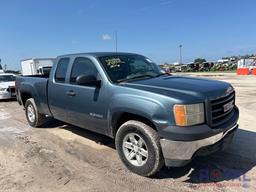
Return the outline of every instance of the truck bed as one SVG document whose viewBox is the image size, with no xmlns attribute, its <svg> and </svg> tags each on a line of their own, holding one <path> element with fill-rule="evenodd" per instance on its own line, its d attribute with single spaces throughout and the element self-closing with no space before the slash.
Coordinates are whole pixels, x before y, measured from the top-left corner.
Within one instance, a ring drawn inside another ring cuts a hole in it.
<svg viewBox="0 0 256 192">
<path fill-rule="evenodd" d="M 48 80 L 49 80 L 47 76 L 38 75 L 34 75 L 32 76 L 17 76 L 16 81 L 17 100 L 18 100 L 20 104 L 24 104 L 25 105 L 26 104 L 21 102 L 23 102 L 20 97 L 22 94 L 26 94 L 30 95 L 34 98 L 38 98 L 35 101 L 38 107 L 38 109 L 42 114 L 51 115 L 51 113 L 48 104 L 48 96 L 47 92 L 48 88 Z"/>
</svg>

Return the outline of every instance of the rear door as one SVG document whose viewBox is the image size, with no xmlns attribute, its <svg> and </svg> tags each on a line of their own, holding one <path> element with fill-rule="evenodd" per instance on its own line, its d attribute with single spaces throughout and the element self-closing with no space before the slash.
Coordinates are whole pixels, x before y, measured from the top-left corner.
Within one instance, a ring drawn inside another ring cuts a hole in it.
<svg viewBox="0 0 256 192">
<path fill-rule="evenodd" d="M 69 67 L 70 60 L 71 59 L 69 57 L 61 58 L 58 62 L 54 76 L 49 78 L 54 80 L 49 80 L 48 89 L 48 101 L 51 112 L 55 118 L 65 122 L 67 122 L 67 110 L 66 112 L 67 105 L 67 101 L 68 99 L 66 93 L 67 95 L 67 89 L 66 84 L 68 67 Z"/>
</svg>

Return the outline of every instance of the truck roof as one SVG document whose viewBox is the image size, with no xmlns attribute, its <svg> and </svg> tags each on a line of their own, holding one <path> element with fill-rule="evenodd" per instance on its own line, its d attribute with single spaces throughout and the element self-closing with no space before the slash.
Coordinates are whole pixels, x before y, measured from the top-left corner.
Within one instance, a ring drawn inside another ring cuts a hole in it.
<svg viewBox="0 0 256 192">
<path fill-rule="evenodd" d="M 72 56 L 81 55 L 92 56 L 97 57 L 106 56 L 121 55 L 140 55 L 138 54 L 133 53 L 119 52 L 91 52 L 87 53 L 77 53 L 69 54 L 61 55 L 58 57 L 63 57 Z"/>
</svg>

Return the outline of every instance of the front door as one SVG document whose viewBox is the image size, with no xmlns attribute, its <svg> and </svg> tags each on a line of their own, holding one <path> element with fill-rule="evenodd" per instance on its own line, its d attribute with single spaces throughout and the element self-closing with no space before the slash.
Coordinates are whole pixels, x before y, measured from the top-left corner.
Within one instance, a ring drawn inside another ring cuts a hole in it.
<svg viewBox="0 0 256 192">
<path fill-rule="evenodd" d="M 69 84 L 67 84 L 68 100 L 67 110 L 68 118 L 68 122 L 75 125 L 101 133 L 105 133 L 107 126 L 107 109 L 106 96 L 107 92 L 104 86 L 103 81 L 100 87 L 90 86 L 82 86 L 76 84 L 76 78 L 80 75 L 92 75 L 96 77 L 100 80 L 102 80 L 96 68 L 94 63 L 88 58 L 84 57 L 77 57 L 74 61 L 71 72 L 69 80 Z"/>
</svg>

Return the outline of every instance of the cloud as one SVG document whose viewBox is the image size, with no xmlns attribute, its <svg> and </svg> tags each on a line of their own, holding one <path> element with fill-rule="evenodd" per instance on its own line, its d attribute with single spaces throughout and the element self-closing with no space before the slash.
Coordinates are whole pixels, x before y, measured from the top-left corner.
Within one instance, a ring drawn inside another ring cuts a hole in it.
<svg viewBox="0 0 256 192">
<path fill-rule="evenodd" d="M 108 41 L 112 40 L 112 37 L 108 34 L 103 34 L 102 37 L 103 42 L 104 41 Z"/>
<path fill-rule="evenodd" d="M 152 4 L 147 4 L 147 5 L 143 7 L 138 9 L 138 12 L 141 12 L 150 10 L 156 7 L 163 6 L 169 6 L 171 4 L 176 2 L 178 0 L 160 0 L 159 2 L 155 2 Z"/>
<path fill-rule="evenodd" d="M 80 16 L 84 15 L 89 14 L 90 11 L 95 8 L 98 3 L 96 0 L 86 0 L 88 1 L 86 7 L 81 7 L 74 13 L 78 16 Z"/>
<path fill-rule="evenodd" d="M 175 2 L 177 0 L 162 0 L 160 3 L 160 5 L 168 5 Z"/>
</svg>

